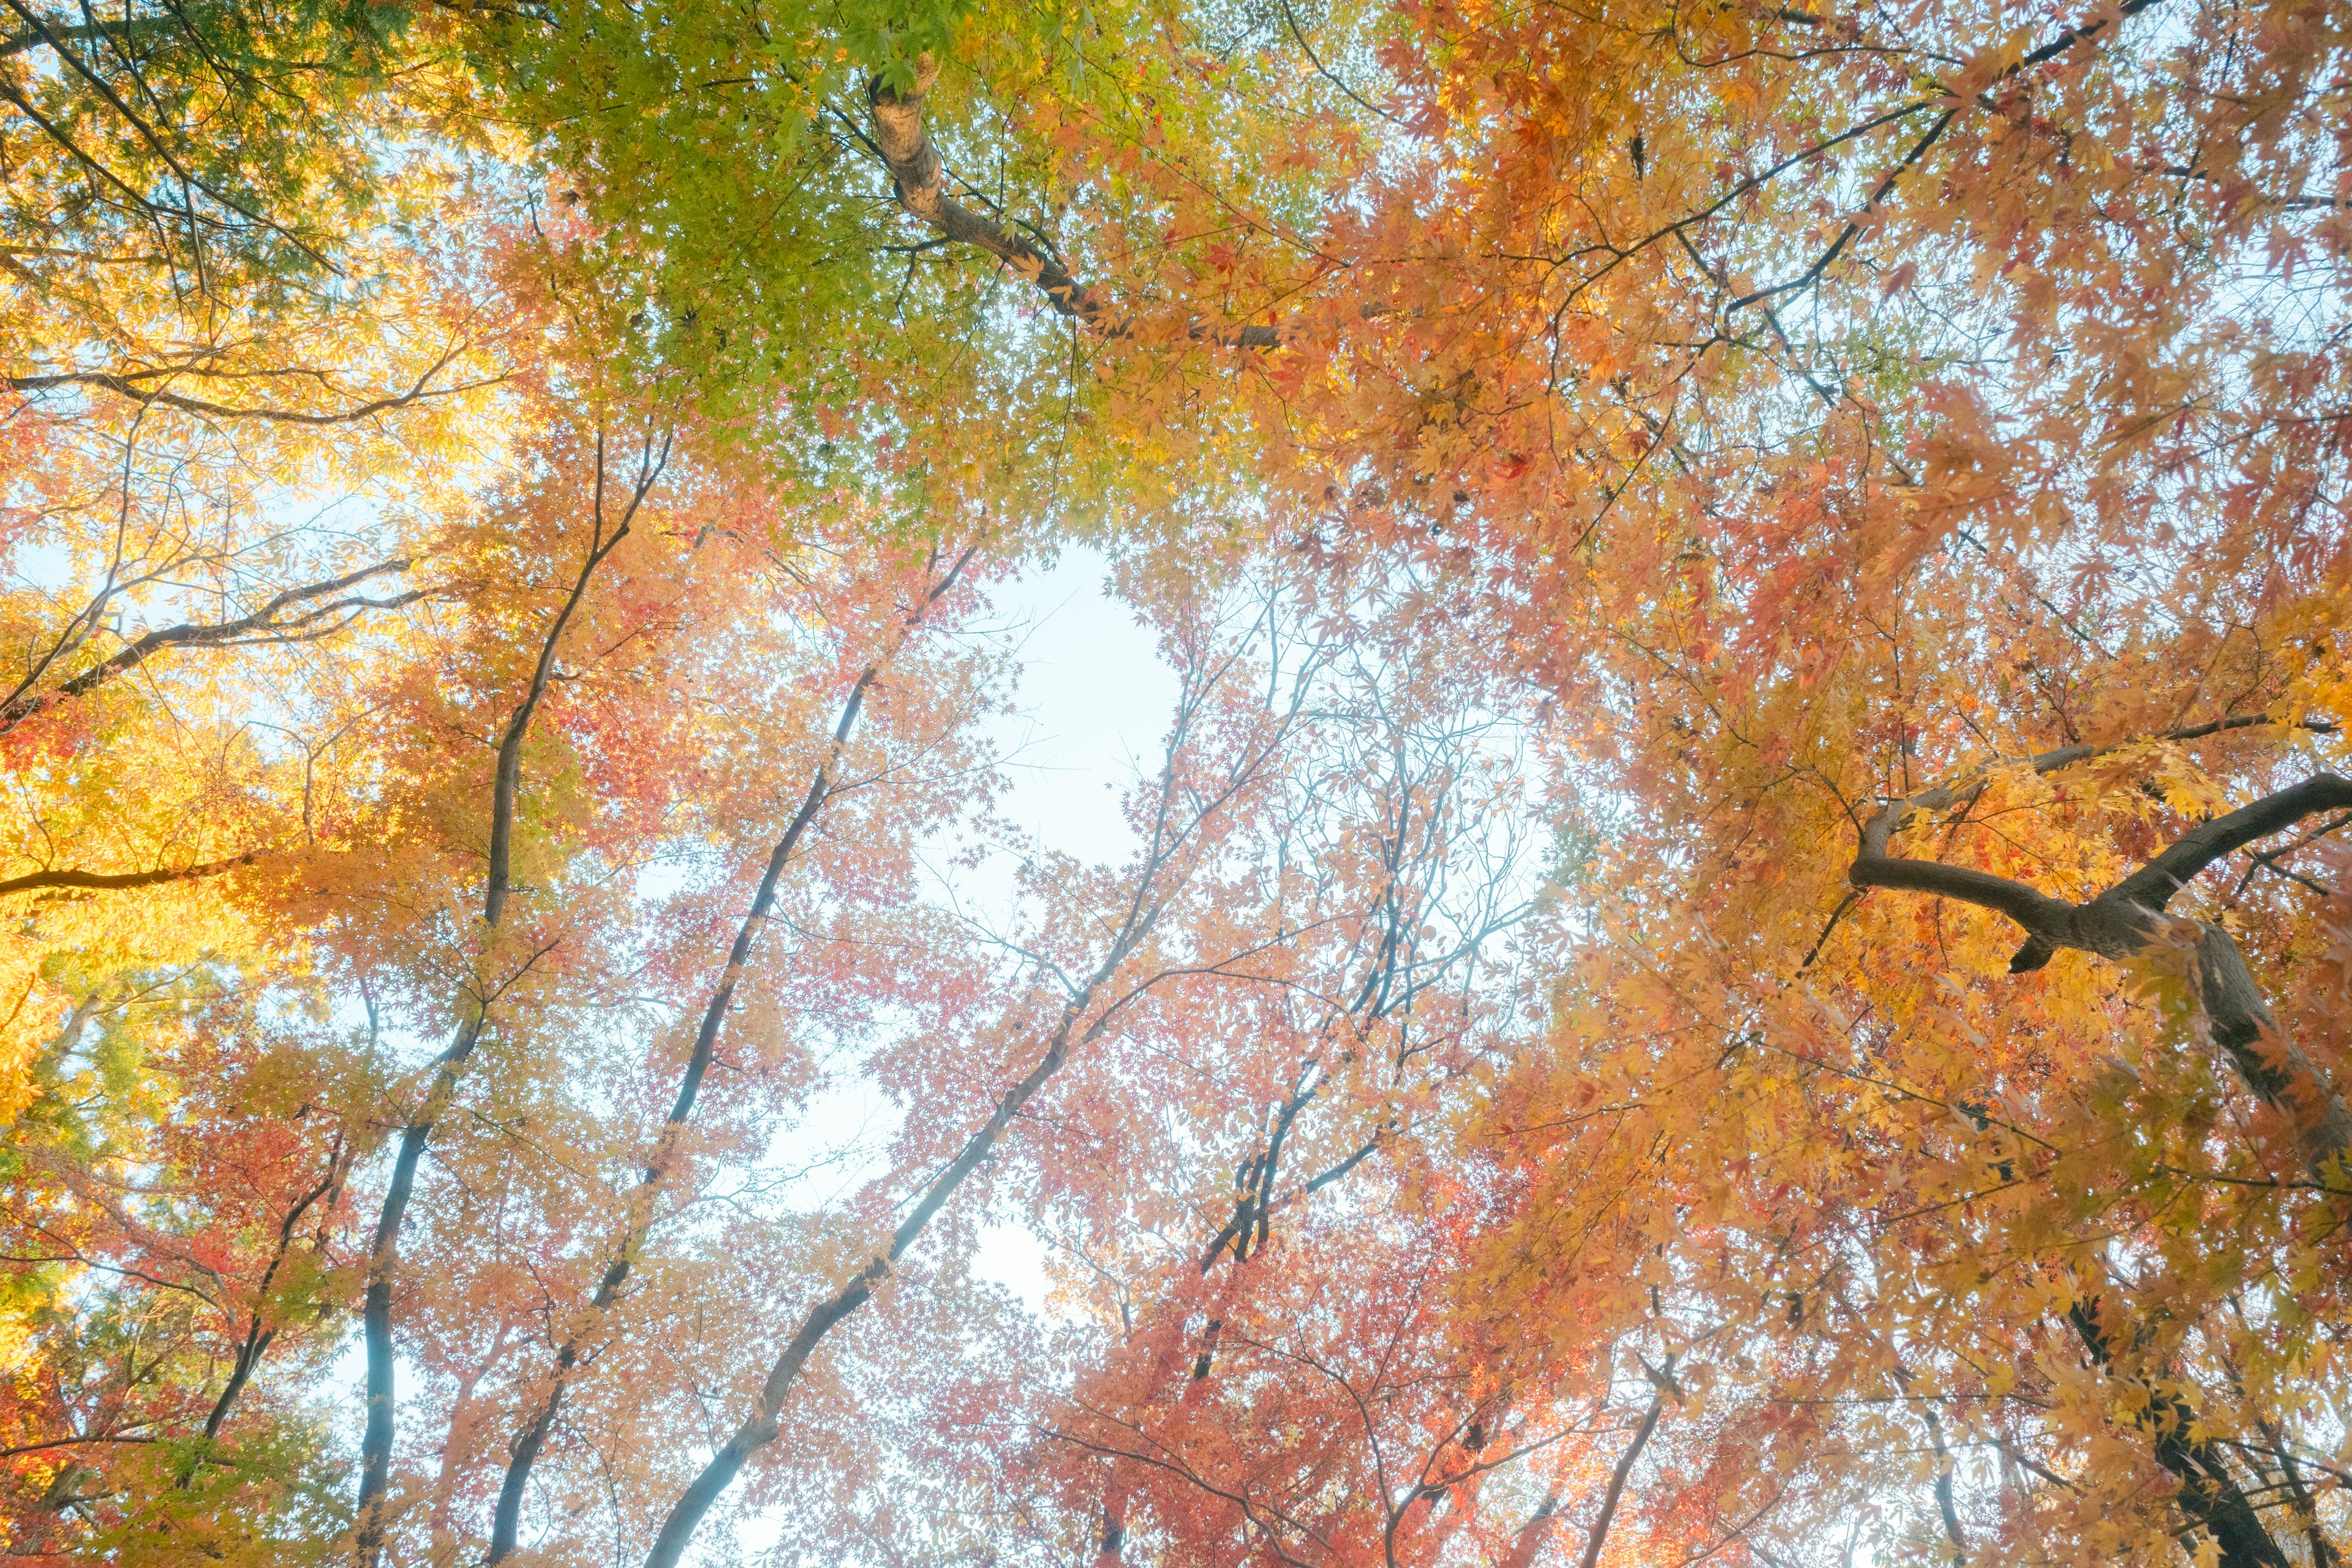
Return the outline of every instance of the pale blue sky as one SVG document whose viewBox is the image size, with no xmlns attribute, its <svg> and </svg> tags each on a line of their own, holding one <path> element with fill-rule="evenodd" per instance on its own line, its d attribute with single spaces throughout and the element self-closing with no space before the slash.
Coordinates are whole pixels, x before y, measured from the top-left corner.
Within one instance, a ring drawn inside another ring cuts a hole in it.
<svg viewBox="0 0 2352 1568">
<path fill-rule="evenodd" d="M 1136 836 L 1119 811 L 1119 798 L 1141 764 L 1155 765 L 1177 698 L 1176 674 L 1159 658 L 1155 637 L 1108 588 L 1108 563 L 1098 552 L 1073 547 L 1049 569 L 1032 569 L 991 595 L 1001 618 L 1027 629 L 1018 639 L 1022 669 L 1017 696 L 1019 712 L 997 724 L 998 744 L 1013 758 L 1004 815 L 1045 847 L 1091 863 L 1120 863 L 1136 848 Z M 1048 1288 L 1042 1246 L 1024 1228 L 994 1225 L 985 1229 L 973 1272 L 1005 1286 L 1042 1314 Z M 1009 889 L 1009 867 L 971 877 L 969 890 L 985 903 L 1002 904 Z"/>
</svg>

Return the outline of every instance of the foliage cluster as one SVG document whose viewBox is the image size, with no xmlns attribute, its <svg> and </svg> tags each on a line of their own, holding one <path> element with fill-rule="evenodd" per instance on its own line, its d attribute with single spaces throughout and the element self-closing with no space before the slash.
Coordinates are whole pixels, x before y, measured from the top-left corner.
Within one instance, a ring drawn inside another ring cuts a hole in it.
<svg viewBox="0 0 2352 1568">
<path fill-rule="evenodd" d="M 0 1 L 0 1534 L 9 1554 L 149 1563 L 861 1562 L 1400 1568 L 2166 1562 L 2334 1568 L 2352 1544 L 2352 9 L 2340 0 L 1496 3 L 432 0 Z M 1014 582 L 1075 546 L 1102 552 L 1175 697 L 1119 805 L 1130 852 L 1088 864 L 1019 825 Z M 1013 1236 L 1045 1260 L 1042 1314 L 988 1278 Z"/>
</svg>

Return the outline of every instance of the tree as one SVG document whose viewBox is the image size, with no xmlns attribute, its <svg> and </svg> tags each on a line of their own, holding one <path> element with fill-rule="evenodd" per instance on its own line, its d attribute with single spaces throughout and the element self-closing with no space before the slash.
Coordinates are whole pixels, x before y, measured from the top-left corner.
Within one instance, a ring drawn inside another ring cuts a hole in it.
<svg viewBox="0 0 2352 1568">
<path fill-rule="evenodd" d="M 7 799 L 5 1410 L 12 1549 L 165 1558 L 678 1562 L 735 1518 L 765 1518 L 779 1557 L 1419 1564 L 1883 1559 L 2334 1563 L 2340 1470 L 2347 666 L 2344 16 L 2329 6 L 1773 6 L 737 7 L 68 12 L 26 4 L 1 47 L 7 213 Z M 998 822 L 990 729 L 1015 661 L 986 622 L 989 583 L 1076 536 L 1105 541 L 1183 685 L 1125 867 L 1061 863 Z M 986 1226 L 1045 1246 L 1064 1318 L 1033 1322 L 969 1275 Z M 1009 914 L 981 919 L 935 858 L 1023 860 Z M 335 1354 L 367 1355 L 366 1426 L 331 1407 Z"/>
<path fill-rule="evenodd" d="M 2323 1458 L 2292 1417 L 2327 1377 L 2256 1282 L 2292 1278 L 2321 1317 L 2338 1109 L 2327 1005 L 2332 887 L 2288 864 L 2342 825 L 2332 763 L 2342 664 L 2340 272 L 2347 182 L 2332 117 L 2333 18 L 2126 7 L 2011 29 L 1937 8 L 1858 19 L 1764 9 L 1502 14 L 1418 7 L 1370 37 L 1339 29 L 1313 65 L 1356 70 L 1355 107 L 1401 135 L 1385 160 L 1328 163 L 1348 184 L 1301 266 L 1267 233 L 1152 272 L 1243 318 L 1282 306 L 1258 335 L 1175 340 L 1195 374 L 1257 407 L 1284 482 L 1276 534 L 1343 554 L 1403 547 L 1450 568 L 1449 590 L 1521 608 L 1521 657 L 1586 725 L 1576 774 L 1636 807 L 1611 868 L 1628 897 L 1612 942 L 1652 956 L 1601 988 L 1697 992 L 1707 1060 L 1756 1050 L 1888 1080 L 1987 1137 L 2012 1100 L 2011 1125 L 2090 1163 L 2036 1169 L 2094 1204 L 2064 1238 L 1850 1235 L 1848 1271 L 1913 1257 L 2031 1257 L 1996 1277 L 2022 1298 L 1996 1313 L 1975 1285 L 1904 1343 L 1884 1327 L 1927 1310 L 1898 1296 L 1853 1302 L 1854 1332 L 1881 1338 L 1856 1363 L 1906 1407 L 1895 1442 L 1947 1455 L 1955 1416 L 1908 1359 L 1986 1331 L 1962 1365 L 2033 1367 L 2071 1441 L 2124 1405 L 2076 1504 L 2017 1506 L 2005 1526 L 2103 1551 L 2121 1516 L 2202 1531 L 2226 1562 L 2274 1561 L 2312 1498 L 2296 1468 Z M 1602 1028 L 1589 1071 L 1700 1107 L 1745 1105 L 1754 1088 L 1652 1037 L 1636 1046 Z M 1861 1216 L 1979 1201 L 1975 1179 L 1835 1189 L 1786 1163 L 1733 1216 L 1773 1228 L 1799 1192 Z M 1791 1455 L 1727 1430 L 1708 1486 L 1764 1506 Z M 1889 897 L 1903 889 L 2023 919 L 1998 950 L 2034 982 L 1971 977 L 1992 930 Z M 1696 1183 L 1754 1157 L 1739 1111 L 1674 1133 Z M 1621 1258 L 1715 1244 L 1669 1181 Z M 1805 1110 L 1803 1147 L 1935 1148 L 1874 1143 L 1875 1109 L 1834 1097 Z M 1738 1342 L 1706 1294 L 1648 1356 Z M 2066 947 L 2152 965 L 2155 1009 L 2109 970 L 2044 967 Z M 1939 1458 L 1932 1533 L 1966 1552 L 1965 1489 Z M 1832 1459 L 1823 1513 L 1871 1485 L 1867 1445 Z M 1942 851 L 1889 846 L 1923 806 L 1948 813 Z M 2219 1105 L 2265 1108 L 2234 1147 L 2200 1132 Z M 2211 1038 L 2226 1065 L 2202 1080 L 2158 1040 Z M 1507 1247 L 1560 1223 L 1539 1181 Z M 2132 1283 L 2137 1365 L 2116 1356 L 2121 1271 Z M 1808 991 L 1867 1043 L 1830 1049 Z M 1582 1181 L 1591 1133 L 1540 1156 Z M 1833 1397 L 1758 1383 L 1763 1413 Z M 2099 1075 L 2120 1050 L 2140 1086 L 2125 1094 Z M 2174 888 L 2242 854 L 2225 887 Z M 1106 186 L 1126 174 L 1109 150 L 1085 174 Z M 2257 1225 L 2239 1206 L 2251 1190 L 2279 1197 Z M 2181 1434 L 2188 1410 L 2226 1440 Z"/>
<path fill-rule="evenodd" d="M 2276 1562 L 2304 1532 L 2322 1345 L 2299 1326 L 2327 1312 L 2336 1110 L 2329 880 L 2289 865 L 2330 831 L 2344 578 L 2337 503 L 2341 199 L 2321 16 L 2129 8 L 1997 32 L 1935 7 L 1888 19 L 1748 10 L 1457 16 L 1389 40 L 1387 112 L 1428 137 L 1381 196 L 1351 202 L 1330 241 L 1348 289 L 1378 279 L 1381 314 L 1290 339 L 1263 376 L 1297 456 L 1294 513 L 1320 538 L 1406 540 L 1523 598 L 1528 657 L 1586 723 L 1584 778 L 1635 808 L 1608 865 L 1624 899 L 1563 1007 L 1558 1056 L 1488 1122 L 1528 1196 L 1497 1242 L 1498 1314 L 1654 1336 L 1644 1364 L 1680 1354 L 1685 1382 L 1735 1380 L 1745 1421 L 1693 1431 L 1654 1520 L 1704 1505 L 1727 1541 L 1822 1541 L 1835 1514 L 1878 1512 L 1874 1454 L 1920 1455 L 1921 1550 L 1969 1552 L 2004 1531 L 2050 1552 L 2109 1552 L 2135 1518 L 2146 1550 L 2183 1526 L 2230 1563 Z M 1899 1420 L 1827 1419 L 1857 1400 L 1892 1401 Z M 1997 1442 L 2008 1469 L 1947 1458 Z M 2134 981 L 2063 949 L 2139 962 Z M 1590 1252 L 1603 1216 L 1625 1239 Z M 2180 1047 L 2210 1038 L 2219 1072 Z"/>
</svg>

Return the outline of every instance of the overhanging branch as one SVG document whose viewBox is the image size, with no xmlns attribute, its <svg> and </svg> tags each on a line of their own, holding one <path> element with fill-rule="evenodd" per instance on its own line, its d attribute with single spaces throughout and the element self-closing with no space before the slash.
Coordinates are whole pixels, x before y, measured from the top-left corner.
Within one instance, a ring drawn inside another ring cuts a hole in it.
<svg viewBox="0 0 2352 1568">
<path fill-rule="evenodd" d="M 925 129 L 923 100 L 937 74 L 936 61 L 927 54 L 919 60 L 913 86 L 904 90 L 892 89 L 877 81 L 868 92 L 876 145 L 895 181 L 898 201 L 905 210 L 949 240 L 973 245 L 1003 260 L 1039 288 L 1058 313 L 1097 326 L 1103 325 L 1104 308 L 1047 248 L 959 201 L 945 191 L 943 161 Z"/>
<path fill-rule="evenodd" d="M 1110 338 L 1129 336 L 1133 325 L 1077 279 L 1049 246 L 965 205 L 946 191 L 943 161 L 925 128 L 924 99 L 937 77 L 937 61 L 927 53 L 918 60 L 914 82 L 905 89 L 891 89 L 876 80 L 867 94 L 874 132 L 871 142 L 892 175 L 899 205 L 947 241 L 972 245 L 997 258 L 1041 290 L 1055 311 Z M 1197 325 L 1188 334 L 1194 340 L 1226 347 L 1271 350 L 1284 343 L 1286 330 L 1266 324 L 1223 329 Z M 1388 313 L 1386 306 L 1367 306 L 1361 313 L 1368 318 Z"/>
<path fill-rule="evenodd" d="M 2007 915 L 2028 933 L 2010 964 L 2011 973 L 2035 971 L 2069 947 L 2116 960 L 2133 958 L 2161 940 L 2185 941 L 2196 991 L 2214 1039 L 2248 1087 L 2293 1122 L 2309 1168 L 2322 1173 L 2352 1149 L 2352 1112 L 2316 1065 L 2278 1028 L 2234 939 L 2220 924 L 2167 921 L 2168 901 L 2199 871 L 2246 845 L 2320 812 L 2352 807 L 2352 780 L 2324 772 L 2193 829 L 2136 872 L 2087 901 L 2074 904 L 1994 872 L 1895 856 L 1890 840 L 1916 813 L 1946 811 L 1981 792 L 1990 775 L 1982 769 L 1951 783 L 1882 807 L 1865 825 L 1847 877 L 1855 889 L 1895 888 L 1954 899 Z M 2031 771 L 2042 775 L 2104 753 L 2103 750 L 2076 744 L 2028 759 Z M 2151 738 L 2179 742 L 2277 721 L 2250 715 Z M 2196 929 L 2175 935 L 2168 929 L 2189 924 Z"/>
<path fill-rule="evenodd" d="M 50 889 L 119 890 L 155 886 L 210 877 L 253 864 L 262 852 L 255 849 L 236 857 L 186 866 L 126 873 L 100 873 L 70 868 L 43 870 L 0 880 L 0 895 Z"/>
<path fill-rule="evenodd" d="M 146 632 L 100 663 L 63 682 L 54 692 L 44 694 L 22 689 L 0 707 L 0 734 L 58 701 L 80 696 L 145 662 L 156 653 L 173 647 L 268 645 L 315 640 L 339 630 L 364 610 L 399 608 L 424 596 L 418 589 L 379 599 L 358 595 L 330 598 L 374 577 L 407 571 L 414 560 L 403 557 L 373 564 L 332 579 L 283 591 L 250 615 L 217 624 L 184 623 Z"/>
</svg>

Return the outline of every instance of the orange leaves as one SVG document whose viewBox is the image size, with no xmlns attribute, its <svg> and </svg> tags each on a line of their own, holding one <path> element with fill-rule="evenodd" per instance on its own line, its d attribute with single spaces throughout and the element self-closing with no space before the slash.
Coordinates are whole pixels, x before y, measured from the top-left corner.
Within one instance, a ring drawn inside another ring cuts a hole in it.
<svg viewBox="0 0 2352 1568">
<path fill-rule="evenodd" d="M 403 1553 L 475 1554 L 532 1429 L 505 1536 L 562 1562 L 642 1549 L 725 1436 L 793 1547 L 885 1557 L 1418 1568 L 1849 1555 L 1880 1561 L 2280 1560 L 2195 1500 L 2238 1498 L 2276 1540 L 2336 1530 L 2345 1293 L 2332 1192 L 2300 1152 L 2350 1051 L 2337 814 L 2231 838 L 2237 814 L 2348 765 L 2341 60 L 2321 13 L 1604 4 L 1210 9 L 1068 19 L 1019 10 L 764 21 L 707 6 L 435 20 L 487 68 L 483 134 L 478 193 L 423 132 L 337 291 L 274 274 L 211 294 L 27 243 L 0 463 L 0 629 L 14 655 L 0 872 L 110 879 L 20 891 L 0 964 L 0 1195 L 19 1273 L 0 1298 L 7 1447 L 121 1437 L 104 1490 L 48 1498 L 68 1459 L 28 1461 L 8 1502 L 21 1530 L 125 1557 L 324 1482 L 332 1455 L 303 1425 L 329 1381 L 395 1129 L 436 1128 L 374 1314 L 401 1389 L 388 1527 Z M 967 542 L 997 564 L 1077 535 L 1108 541 L 1187 682 L 1169 754 L 1134 795 L 1136 865 L 1082 866 L 992 820 L 1009 653 L 964 584 L 918 627 L 907 608 Z M 960 1276 L 983 1235 L 1034 1234 L 1071 1321 L 1048 1332 Z M 874 160 L 869 72 L 900 73 L 929 48 L 929 156 Z M 402 589 L 294 629 L 287 595 L 394 560 Z M 1018 856 L 1004 921 L 955 897 L 956 879 L 1003 844 Z M 507 736 L 509 912 L 482 918 Z M 405 148 L 399 95 L 367 86 L 353 147 Z M 656 449 L 674 452 L 625 542 L 595 559 Z M 159 628 L 226 631 L 86 679 Z M 551 212 L 488 205 L 545 183 Z M 323 1508 L 301 1550 L 341 1552 Z"/>
</svg>

